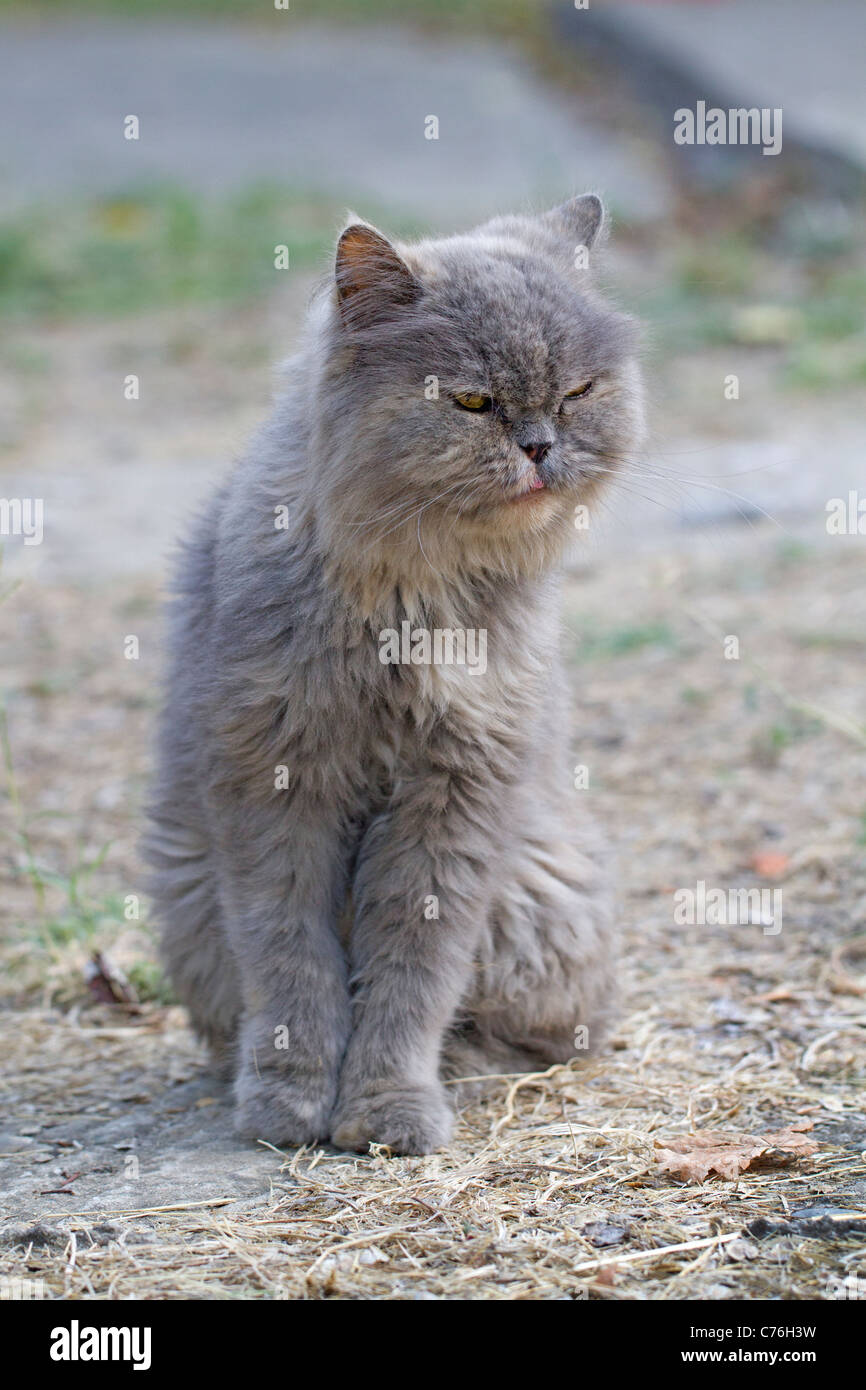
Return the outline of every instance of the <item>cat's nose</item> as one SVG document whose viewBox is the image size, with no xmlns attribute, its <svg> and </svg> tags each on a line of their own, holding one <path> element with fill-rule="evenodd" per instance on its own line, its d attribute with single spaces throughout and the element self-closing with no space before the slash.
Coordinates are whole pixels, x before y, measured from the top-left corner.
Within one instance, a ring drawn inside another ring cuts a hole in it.
<svg viewBox="0 0 866 1390">
<path fill-rule="evenodd" d="M 520 446 L 534 464 L 537 464 L 541 462 L 551 447 L 551 441 L 543 440 L 534 442 L 521 444 Z"/>
</svg>

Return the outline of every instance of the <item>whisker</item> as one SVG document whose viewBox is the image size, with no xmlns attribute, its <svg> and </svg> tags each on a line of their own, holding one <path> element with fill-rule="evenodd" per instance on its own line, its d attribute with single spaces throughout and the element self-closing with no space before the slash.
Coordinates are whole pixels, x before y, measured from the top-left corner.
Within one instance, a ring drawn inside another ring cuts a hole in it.
<svg viewBox="0 0 866 1390">
<path fill-rule="evenodd" d="M 740 510 L 739 515 L 745 520 L 750 520 L 749 511 L 756 512 L 786 534 L 792 534 L 781 521 L 754 499 L 750 499 L 735 491 L 698 477 L 660 471 L 644 466 L 629 469 L 627 462 L 613 468 L 597 470 L 615 478 L 619 473 L 627 472 L 634 477 L 652 478 L 669 486 L 693 486 L 716 492 L 740 504 L 750 511 Z"/>
<path fill-rule="evenodd" d="M 363 549 L 360 554 L 365 554 L 375 545 L 379 543 L 403 525 L 411 522 L 416 515 L 435 503 L 457 488 L 464 486 L 464 480 L 460 479 L 446 488 L 436 496 L 418 505 L 410 504 L 405 516 L 399 517 L 396 522 L 384 532 L 374 538 L 370 545 Z"/>
</svg>

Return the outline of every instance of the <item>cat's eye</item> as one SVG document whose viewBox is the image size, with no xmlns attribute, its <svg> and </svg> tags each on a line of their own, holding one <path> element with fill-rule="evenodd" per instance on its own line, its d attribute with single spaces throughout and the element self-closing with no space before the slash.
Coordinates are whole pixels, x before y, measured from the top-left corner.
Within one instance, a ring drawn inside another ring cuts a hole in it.
<svg viewBox="0 0 866 1390">
<path fill-rule="evenodd" d="M 579 399 L 587 395 L 590 391 L 593 384 L 592 380 L 588 380 L 567 393 L 563 400 L 563 408 L 570 402 Z"/>
<path fill-rule="evenodd" d="M 490 397 L 480 393 L 466 392 L 456 394 L 454 398 L 457 404 L 467 410 L 479 412 L 490 409 L 492 402 Z"/>
</svg>

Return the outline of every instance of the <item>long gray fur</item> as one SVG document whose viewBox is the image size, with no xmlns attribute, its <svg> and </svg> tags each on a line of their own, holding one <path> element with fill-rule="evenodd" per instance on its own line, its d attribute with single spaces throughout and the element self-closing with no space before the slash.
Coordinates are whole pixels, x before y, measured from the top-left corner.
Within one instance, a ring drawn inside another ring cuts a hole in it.
<svg viewBox="0 0 866 1390">
<path fill-rule="evenodd" d="M 233 1073 L 239 1132 L 287 1146 L 322 1140 L 361 1151 L 373 1140 L 401 1153 L 424 1153 L 448 1142 L 453 1118 L 442 1078 L 540 1068 L 572 1056 L 579 1027 L 595 1047 L 610 1011 L 615 974 L 611 906 L 598 838 L 572 785 L 566 695 L 559 653 L 560 559 L 574 533 L 574 513 L 642 441 L 642 403 L 633 324 L 601 299 L 583 262 L 599 231 L 601 204 L 590 194 L 544 215 L 500 218 L 468 234 L 400 246 L 355 219 L 339 239 L 335 274 L 316 296 L 272 418 L 199 520 L 182 555 L 170 623 L 170 660 L 147 847 L 167 969 L 197 1028 Z M 485 631 L 487 670 L 451 665 L 382 664 L 380 634 L 407 621 L 416 630 Z M 463 409 L 454 398 L 470 391 L 490 398 L 489 410 Z M 562 403 L 587 380 L 589 392 Z"/>
</svg>

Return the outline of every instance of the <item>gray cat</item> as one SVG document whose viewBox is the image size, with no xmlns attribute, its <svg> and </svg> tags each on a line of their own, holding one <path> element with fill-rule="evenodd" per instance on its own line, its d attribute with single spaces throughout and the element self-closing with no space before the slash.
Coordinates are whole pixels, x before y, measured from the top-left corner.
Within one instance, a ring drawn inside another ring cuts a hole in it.
<svg viewBox="0 0 866 1390">
<path fill-rule="evenodd" d="M 610 1009 L 614 974 L 610 907 L 596 835 L 579 821 L 558 642 L 561 555 L 575 528 L 575 513 L 642 440 L 642 408 L 634 326 L 593 291 L 585 264 L 602 222 L 601 204 L 589 194 L 541 216 L 501 217 L 468 234 L 398 246 L 357 220 L 338 239 L 335 275 L 317 294 L 273 417 L 200 520 L 183 555 L 172 618 L 170 667 L 147 852 L 168 971 L 199 1032 L 233 1068 L 238 1131 L 287 1146 L 322 1140 L 361 1151 L 373 1140 L 401 1153 L 424 1153 L 448 1142 L 453 1119 L 442 1078 L 542 1068 L 573 1056 L 578 1027 L 595 1044 Z"/>
</svg>

